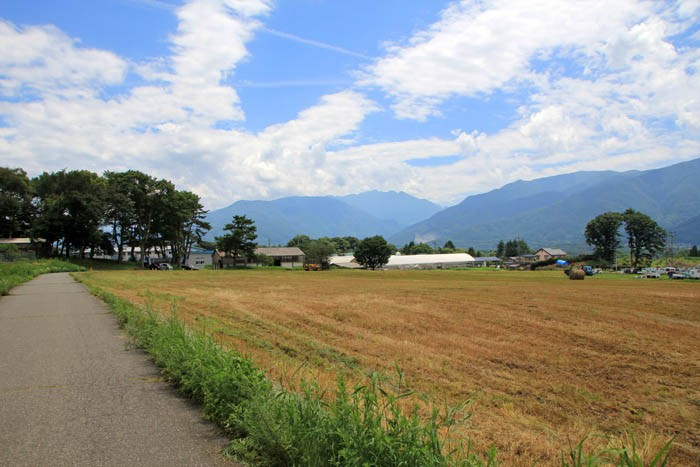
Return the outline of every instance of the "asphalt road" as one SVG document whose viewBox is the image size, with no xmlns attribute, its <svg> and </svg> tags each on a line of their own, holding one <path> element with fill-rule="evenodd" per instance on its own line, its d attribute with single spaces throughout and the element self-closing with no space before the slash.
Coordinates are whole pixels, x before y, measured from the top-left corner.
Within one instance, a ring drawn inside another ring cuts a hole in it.
<svg viewBox="0 0 700 467">
<path fill-rule="evenodd" d="M 159 372 L 144 352 L 131 348 L 105 305 L 87 292 L 85 287 L 64 273 L 44 275 L 12 290 L 10 295 L 0 298 L 0 466 L 58 466 L 62 465 L 107 466 L 158 466 L 233 465 L 221 457 L 220 452 L 226 442 L 214 426 L 201 418 L 201 410 L 179 396 L 172 387 L 160 379 Z"/>
</svg>

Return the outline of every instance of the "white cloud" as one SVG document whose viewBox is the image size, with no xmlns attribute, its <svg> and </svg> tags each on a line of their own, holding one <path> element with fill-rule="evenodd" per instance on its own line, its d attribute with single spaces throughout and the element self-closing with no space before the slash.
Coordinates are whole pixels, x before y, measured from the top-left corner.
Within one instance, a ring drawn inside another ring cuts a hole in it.
<svg viewBox="0 0 700 467">
<path fill-rule="evenodd" d="M 272 125 L 256 133 L 244 130 L 245 115 L 230 78 L 248 57 L 247 44 L 263 26 L 262 21 L 271 8 L 270 2 L 249 0 L 192 0 L 174 10 L 179 26 L 171 37 L 171 55 L 146 63 L 130 63 L 110 52 L 87 48 L 52 26 L 18 28 L 0 21 L 0 115 L 6 126 L 0 128 L 0 155 L 3 165 L 22 166 L 34 175 L 43 170 L 82 168 L 97 171 L 135 168 L 176 182 L 179 188 L 197 191 L 210 209 L 241 199 L 268 199 L 292 194 L 311 195 L 352 193 L 372 189 L 401 190 L 442 203 L 453 203 L 470 194 L 485 191 L 519 178 L 528 179 L 578 170 L 648 168 L 700 155 L 700 53 L 696 47 L 674 45 L 670 37 L 697 23 L 700 10 L 693 2 L 663 3 L 627 0 L 613 2 L 507 1 L 457 2 L 443 12 L 439 22 L 404 43 L 393 46 L 365 72 L 354 88 L 319 97 L 316 105 L 300 111 L 293 120 Z M 458 96 L 482 97 L 501 90 L 518 105 L 517 114 L 503 128 L 487 133 L 477 127 L 454 131 L 451 137 L 426 137 L 366 144 L 362 136 L 368 115 L 384 110 L 364 93 L 368 86 L 384 92 L 398 117 L 424 120 L 440 114 L 442 105 Z M 443 156 L 461 156 L 447 166 L 413 167 L 408 160 Z M 119 94 L 105 99 L 105 87 L 124 86 L 130 72 L 143 80 Z M 222 120 L 235 129 L 216 128 Z M 30 93 L 32 100 L 16 98 Z"/>
<path fill-rule="evenodd" d="M 380 87 L 396 100 L 394 108 L 399 117 L 423 120 L 429 116 L 439 114 L 439 104 L 452 96 L 479 96 L 521 81 L 530 74 L 532 59 L 546 60 L 557 54 L 575 55 L 580 54 L 592 58 L 608 42 L 649 13 L 653 3 L 627 0 L 612 2 L 598 0 L 567 2 L 557 0 L 524 2 L 517 0 L 496 0 L 477 2 L 464 0 L 449 7 L 442 13 L 441 20 L 429 29 L 415 34 L 404 46 L 390 46 L 387 56 L 379 60 L 367 70 L 363 83 Z"/>
<path fill-rule="evenodd" d="M 195 118 L 211 123 L 220 120 L 242 120 L 244 116 L 239 104 L 239 97 L 235 90 L 223 82 L 226 78 L 247 55 L 245 43 L 253 37 L 253 31 L 260 26 L 254 16 L 267 13 L 269 9 L 267 2 L 252 0 L 248 1 L 228 0 L 223 1 L 205 0 L 198 0 L 187 3 L 176 11 L 179 22 L 177 34 L 172 39 L 175 55 L 171 58 L 173 71 L 169 80 L 172 84 L 173 97 L 179 101 L 181 106 L 189 108 Z"/>
<path fill-rule="evenodd" d="M 24 93 L 45 95 L 49 94 L 80 95 L 86 92 L 92 93 L 105 85 L 114 85 L 120 83 L 123 79 L 128 67 L 126 62 L 110 52 L 93 49 L 76 47 L 77 43 L 55 27 L 49 26 L 35 26 L 19 29 L 10 23 L 0 20 L 0 95 L 8 97 L 17 97 Z"/>
</svg>

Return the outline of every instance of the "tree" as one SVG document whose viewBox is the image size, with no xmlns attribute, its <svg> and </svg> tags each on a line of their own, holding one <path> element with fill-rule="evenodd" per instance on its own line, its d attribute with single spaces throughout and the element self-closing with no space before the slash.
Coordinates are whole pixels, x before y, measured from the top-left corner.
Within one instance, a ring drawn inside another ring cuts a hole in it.
<svg viewBox="0 0 700 467">
<path fill-rule="evenodd" d="M 410 242 L 406 244 L 399 250 L 402 255 L 411 255 L 415 246 L 415 242 L 414 241 L 410 241 Z"/>
<path fill-rule="evenodd" d="M 505 242 L 502 240 L 500 240 L 497 246 L 496 253 L 496 257 L 503 258 L 505 257 Z"/>
<path fill-rule="evenodd" d="M 364 238 L 357 246 L 354 253 L 355 258 L 358 263 L 373 270 L 386 264 L 393 252 L 392 248 L 381 235 Z"/>
<path fill-rule="evenodd" d="M 25 171 L 19 168 L 13 169 L 0 167 L 0 237 L 12 238 L 16 236 L 27 236 L 30 230 L 32 214 L 32 187 Z"/>
<path fill-rule="evenodd" d="M 595 248 L 595 255 L 610 264 L 614 263 L 617 250 L 620 244 L 619 235 L 619 231 L 623 221 L 622 214 L 615 212 L 606 212 L 589 221 L 585 228 L 585 233 L 586 242 Z"/>
<path fill-rule="evenodd" d="M 212 227 L 205 220 L 206 212 L 200 202 L 199 196 L 190 192 L 176 190 L 167 194 L 162 201 L 163 207 L 161 214 L 161 220 L 157 227 L 159 235 L 163 240 L 163 249 L 169 248 L 172 255 L 172 262 L 175 266 L 186 262 L 193 244 L 201 240 L 203 235 Z"/>
<path fill-rule="evenodd" d="M 448 250 L 455 250 L 455 246 L 453 242 L 450 240 L 449 240 L 444 244 L 443 249 Z"/>
<path fill-rule="evenodd" d="M 698 248 L 697 245 L 693 245 L 690 249 L 689 252 L 689 256 L 693 257 L 697 257 L 699 256 L 698 252 Z"/>
<path fill-rule="evenodd" d="M 351 252 L 355 250 L 360 241 L 361 240 L 356 237 L 352 236 L 347 236 L 343 237 L 347 246 L 348 252 Z"/>
<path fill-rule="evenodd" d="M 503 252 L 503 257 L 514 257 L 526 254 L 532 253 L 532 251 L 524 240 L 520 239 L 513 239 L 505 242 Z M 501 245 L 499 242 L 499 249 Z"/>
<path fill-rule="evenodd" d="M 153 240 L 152 235 L 154 225 L 165 209 L 163 201 L 168 194 L 175 191 L 175 187 L 170 181 L 157 179 L 140 171 L 131 170 L 121 173 L 112 173 L 108 172 L 105 176 L 110 196 L 110 204 L 107 213 L 107 218 L 112 226 L 114 240 L 117 246 L 120 259 L 122 250 L 127 242 L 131 247 L 131 257 L 133 257 L 136 245 L 140 246 L 140 263 L 143 267 L 147 248 Z"/>
<path fill-rule="evenodd" d="M 633 268 L 637 267 L 640 259 L 646 256 L 651 257 L 657 252 L 663 249 L 666 239 L 666 232 L 652 219 L 648 216 L 632 209 L 627 209 L 622 215 L 625 226 L 625 231 L 628 237 L 628 244 L 630 252 L 630 261 Z"/>
<path fill-rule="evenodd" d="M 221 237 L 216 237 L 217 248 L 225 253 L 226 257 L 233 257 L 234 265 L 239 258 L 253 258 L 255 253 L 255 249 L 257 245 L 255 241 L 257 237 L 255 224 L 253 220 L 248 218 L 244 215 L 235 215 L 232 220 L 232 223 L 225 225 L 224 230 L 230 232 Z"/>
<path fill-rule="evenodd" d="M 416 244 L 412 241 L 403 246 L 400 250 L 401 254 L 404 255 L 432 254 L 435 253 L 434 249 L 429 245 L 425 243 Z"/>
<path fill-rule="evenodd" d="M 132 172 L 107 172 L 103 175 L 107 182 L 108 204 L 106 219 L 112 230 L 112 239 L 117 248 L 117 261 L 119 264 L 122 260 L 124 248 L 132 239 L 133 235 L 133 230 L 136 223 L 135 203 L 133 193 L 134 186 L 131 182 L 131 176 Z"/>
<path fill-rule="evenodd" d="M 329 257 L 336 252 L 336 247 L 333 241 L 327 238 L 320 238 L 322 239 L 311 240 L 307 242 L 300 247 L 305 255 L 305 262 L 310 263 L 318 264 L 323 267 L 327 267 L 329 263 Z"/>
<path fill-rule="evenodd" d="M 289 247 L 298 247 L 303 250 L 302 246 L 306 243 L 312 240 L 311 239 L 308 235 L 299 234 L 294 237 L 290 240 L 288 242 L 286 246 Z"/>
<path fill-rule="evenodd" d="M 36 204 L 37 214 L 32 229 L 33 235 L 45 238 L 49 251 L 53 244 L 60 245 L 59 254 L 70 255 L 72 250 L 77 250 L 83 258 L 87 247 L 101 243 L 101 229 L 107 209 L 106 196 L 106 186 L 104 180 L 96 174 L 85 170 L 67 172 L 63 170 L 55 173 L 44 173 L 32 181 L 36 195 Z"/>
</svg>

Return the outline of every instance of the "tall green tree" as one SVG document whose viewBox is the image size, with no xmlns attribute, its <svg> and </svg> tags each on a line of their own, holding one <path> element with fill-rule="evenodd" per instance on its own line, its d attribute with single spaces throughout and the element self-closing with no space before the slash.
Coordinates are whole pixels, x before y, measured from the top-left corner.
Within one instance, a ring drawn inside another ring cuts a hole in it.
<svg viewBox="0 0 700 467">
<path fill-rule="evenodd" d="M 348 249 L 344 252 L 353 252 L 356 248 L 360 241 L 361 240 L 356 237 L 352 236 L 345 236 L 343 238 Z"/>
<path fill-rule="evenodd" d="M 171 251 L 173 265 L 179 266 L 186 260 L 193 244 L 201 241 L 202 237 L 211 227 L 205 220 L 206 212 L 201 204 L 199 196 L 191 192 L 175 190 L 164 195 L 162 201 L 163 208 L 157 225 L 158 235 L 163 241 L 163 249 Z"/>
<path fill-rule="evenodd" d="M 433 254 L 437 252 L 429 245 L 425 243 L 420 243 L 416 244 L 415 242 L 411 241 L 405 245 L 400 249 L 401 255 Z"/>
<path fill-rule="evenodd" d="M 111 227 L 112 233 L 112 240 L 116 246 L 117 250 L 117 261 L 121 262 L 123 257 L 123 253 L 126 246 L 134 242 L 134 236 L 137 220 L 135 194 L 136 185 L 132 182 L 138 173 L 145 178 L 148 176 L 135 171 L 119 172 L 111 172 L 107 171 L 104 175 L 107 185 L 108 205 L 105 222 Z"/>
<path fill-rule="evenodd" d="M 105 184 L 103 179 L 95 173 L 84 170 L 68 171 L 63 170 L 55 173 L 44 173 L 32 181 L 36 195 L 37 214 L 33 228 L 34 235 L 45 238 L 48 245 L 60 245 L 60 253 L 68 256 L 76 249 L 81 257 L 85 257 L 85 250 L 92 245 L 99 244 L 102 240 L 102 233 L 100 229 L 103 223 L 107 209 Z"/>
<path fill-rule="evenodd" d="M 305 255 L 305 262 L 310 263 L 319 264 L 325 268 L 329 266 L 329 257 L 337 252 L 336 247 L 332 239 L 326 238 L 319 238 L 321 239 L 311 240 L 305 243 L 300 247 Z"/>
<path fill-rule="evenodd" d="M 224 226 L 224 231 L 230 232 L 220 237 L 216 237 L 217 248 L 225 253 L 226 256 L 234 259 L 234 263 L 240 258 L 254 258 L 255 249 L 257 245 L 255 241 L 257 237 L 256 228 L 253 220 L 248 218 L 244 215 L 235 215 L 230 223 Z"/>
<path fill-rule="evenodd" d="M 522 239 L 513 239 L 505 242 L 504 247 L 503 253 L 504 257 L 514 257 L 526 254 L 531 254 L 532 251 L 526 242 Z"/>
<path fill-rule="evenodd" d="M 127 175 L 130 179 L 131 186 L 130 197 L 133 204 L 134 214 L 134 222 L 132 232 L 131 252 L 133 256 L 135 246 L 138 245 L 140 249 L 140 263 L 143 267 L 146 253 L 153 242 L 152 234 L 156 223 L 165 208 L 164 200 L 167 195 L 175 190 L 174 185 L 168 180 L 158 180 L 153 177 L 137 171 L 129 171 Z"/>
<path fill-rule="evenodd" d="M 25 171 L 19 168 L 10 168 L 0 167 L 0 237 L 11 238 L 21 236 L 28 236 L 30 231 L 32 216 L 32 189 L 30 181 Z"/>
<path fill-rule="evenodd" d="M 623 215 L 616 212 L 606 212 L 589 221 L 585 228 L 584 234 L 587 243 L 595 248 L 595 255 L 610 264 L 614 263 L 617 250 L 620 244 L 620 228 L 623 222 Z"/>
<path fill-rule="evenodd" d="M 378 235 L 371 237 L 367 237 L 360 242 L 355 250 L 354 255 L 358 263 L 373 270 L 388 263 L 390 256 L 394 253 L 392 246 L 388 244 L 382 236 Z"/>
<path fill-rule="evenodd" d="M 496 253 L 496 257 L 500 258 L 504 258 L 505 256 L 505 242 L 502 240 L 500 240 L 497 246 Z"/>
<path fill-rule="evenodd" d="M 697 245 L 693 245 L 690 249 L 688 255 L 692 257 L 696 257 L 700 255 L 698 253 L 698 249 Z"/>
<path fill-rule="evenodd" d="M 641 258 L 645 256 L 652 257 L 656 252 L 660 251 L 664 248 L 666 240 L 666 232 L 651 218 L 645 214 L 628 208 L 622 215 L 624 223 L 624 228 L 628 238 L 628 245 L 630 252 L 630 261 L 632 267 L 637 267 Z"/>
<path fill-rule="evenodd" d="M 286 246 L 289 247 L 298 247 L 303 250 L 302 246 L 307 243 L 311 241 L 311 239 L 308 235 L 299 234 L 294 237 L 290 240 L 288 242 Z"/>
</svg>

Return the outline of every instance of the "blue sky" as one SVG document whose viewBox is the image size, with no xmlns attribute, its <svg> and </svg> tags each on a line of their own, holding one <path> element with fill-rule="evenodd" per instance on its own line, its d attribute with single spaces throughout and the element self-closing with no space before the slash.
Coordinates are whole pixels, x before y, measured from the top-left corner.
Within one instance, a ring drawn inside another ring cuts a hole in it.
<svg viewBox="0 0 700 467">
<path fill-rule="evenodd" d="M 446 205 L 513 181 L 576 171 L 648 169 L 700 157 L 700 5 L 699 1 L 583 0 L 578 2 L 499 0 L 464 1 L 412 0 L 112 0 L 88 1 L 0 0 L 0 166 L 23 167 L 31 176 L 59 169 L 117 170 L 136 169 L 174 181 L 179 188 L 197 192 L 210 210 L 243 199 L 269 199 L 292 195 L 350 194 L 370 190 L 399 190 Z"/>
</svg>

